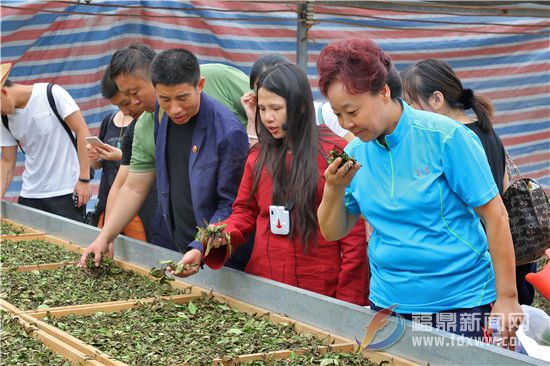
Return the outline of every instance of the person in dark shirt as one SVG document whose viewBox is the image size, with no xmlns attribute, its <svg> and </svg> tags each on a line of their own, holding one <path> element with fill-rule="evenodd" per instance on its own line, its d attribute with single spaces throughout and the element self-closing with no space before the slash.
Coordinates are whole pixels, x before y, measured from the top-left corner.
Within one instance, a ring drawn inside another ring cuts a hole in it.
<svg viewBox="0 0 550 366">
<path fill-rule="evenodd" d="M 494 118 L 492 102 L 487 98 L 476 94 L 470 89 L 464 88 L 462 83 L 451 67 L 444 61 L 431 59 L 427 59 L 418 62 L 401 72 L 405 99 L 413 108 L 430 111 L 448 116 L 472 130 L 478 137 L 485 151 L 492 174 L 501 196 L 508 187 L 508 173 L 506 167 L 506 156 L 503 144 L 493 127 Z M 536 268 L 534 264 L 516 266 L 516 278 L 519 303 L 530 305 L 534 297 L 534 288 L 524 279 L 527 273 L 534 272 Z M 471 117 L 465 111 L 473 109 L 475 118 Z"/>
<path fill-rule="evenodd" d="M 119 91 L 115 83 L 109 76 L 110 72 L 108 68 L 102 78 L 101 87 L 102 96 L 120 109 L 104 117 L 100 127 L 99 138 L 105 144 L 99 147 L 88 144 L 86 146 L 91 166 L 95 169 L 103 168 L 98 195 L 98 201 L 95 212 L 99 217 L 97 226 L 101 228 L 105 221 L 107 207 L 112 204 L 120 187 L 126 178 L 131 157 L 132 144 L 135 122 L 145 109 L 141 106 L 130 102 L 130 98 Z M 122 234 L 143 241 L 153 242 L 152 221 L 157 205 L 157 196 L 156 187 L 153 187 L 139 212 L 123 230 Z"/>
<path fill-rule="evenodd" d="M 158 127 L 155 142 L 155 166 L 159 195 L 159 206 L 170 232 L 174 238 L 179 250 L 185 253 L 182 262 L 197 265 L 183 272 L 183 276 L 195 273 L 201 264 L 203 248 L 202 244 L 195 240 L 196 227 L 209 223 L 215 223 L 228 217 L 241 179 L 248 150 L 248 139 L 244 128 L 235 115 L 219 102 L 203 93 L 205 78 L 201 76 L 198 61 L 190 51 L 183 49 L 170 49 L 162 52 L 156 56 L 151 65 L 151 80 L 155 88 L 159 106 L 165 112 L 158 112 Z"/>
</svg>

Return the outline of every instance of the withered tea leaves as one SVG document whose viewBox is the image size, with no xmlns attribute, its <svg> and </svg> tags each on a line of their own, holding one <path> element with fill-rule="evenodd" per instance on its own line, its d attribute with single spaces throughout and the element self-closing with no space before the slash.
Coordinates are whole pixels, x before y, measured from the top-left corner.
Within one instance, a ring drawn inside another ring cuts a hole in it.
<svg viewBox="0 0 550 366">
<path fill-rule="evenodd" d="M 197 311 L 197 307 L 192 301 L 188 303 L 188 308 L 189 312 L 191 315 L 195 315 Z"/>
<path fill-rule="evenodd" d="M 324 353 L 320 353 L 318 349 L 314 348 L 304 354 L 300 355 L 292 352 L 288 359 L 284 359 L 268 361 L 259 360 L 239 363 L 236 365 L 243 366 L 302 366 L 306 365 L 329 366 L 383 366 L 385 362 L 379 363 L 372 362 L 366 357 L 359 353 L 348 353 L 340 351 L 332 351 Z"/>
<path fill-rule="evenodd" d="M 159 283 L 165 283 L 169 281 L 173 281 L 175 279 L 168 275 L 166 271 L 168 267 L 170 267 L 175 270 L 175 274 L 179 274 L 189 269 L 197 267 L 197 264 L 190 264 L 176 263 L 171 260 L 163 260 L 158 262 L 158 266 L 151 268 L 149 274 L 154 277 L 159 279 Z"/>
<path fill-rule="evenodd" d="M 344 165 L 346 162 L 351 161 L 355 164 L 358 162 L 352 157 L 345 152 L 344 151 L 340 152 L 338 150 L 334 149 L 329 152 L 327 159 L 327 163 L 328 165 L 332 164 L 339 156 L 342 160 L 340 166 Z"/>
<path fill-rule="evenodd" d="M 17 235 L 24 234 L 26 231 L 24 227 L 17 226 L 3 222 L 1 223 L 0 224 L 0 235 Z"/>
<path fill-rule="evenodd" d="M 172 365 L 186 362 L 191 365 L 211 365 L 213 358 L 231 359 L 242 354 L 304 348 L 318 345 L 322 342 L 312 336 L 298 334 L 290 324 L 274 324 L 265 316 L 251 315 L 211 299 L 208 295 L 187 304 L 176 304 L 172 302 L 158 301 L 120 312 L 110 313 L 97 313 L 91 316 L 82 316 L 70 315 L 55 319 L 45 318 L 47 322 L 94 346 L 129 365 Z M 98 332 L 97 328 L 111 331 Z"/>
<path fill-rule="evenodd" d="M 84 273 L 92 277 L 97 277 L 106 276 L 110 274 L 112 269 L 115 269 L 116 267 L 112 258 L 106 256 L 102 256 L 100 265 L 96 267 L 95 264 L 95 257 L 94 253 L 90 253 L 86 259 L 86 265 L 83 269 Z"/>
<path fill-rule="evenodd" d="M 57 355 L 50 350 L 39 341 L 29 336 L 20 325 L 15 317 L 0 309 L 1 321 L 0 343 L 1 355 L 1 359 L 0 363 L 3 365 L 14 365 L 37 366 L 49 365 L 56 366 L 69 366 L 70 362 Z"/>
<path fill-rule="evenodd" d="M 0 263 L 2 267 L 15 267 L 27 265 L 35 265 L 39 264 L 64 262 L 69 263 L 76 263 L 81 255 L 69 251 L 55 244 L 42 240 L 37 240 L 21 241 L 17 242 L 3 239 L 0 243 Z"/>
<path fill-rule="evenodd" d="M 230 252 L 230 256 L 232 251 L 230 234 L 223 231 L 226 228 L 227 224 L 216 225 L 208 224 L 208 222 L 205 222 L 205 226 L 201 227 L 197 227 L 198 231 L 196 235 L 195 240 L 200 241 L 203 245 L 206 244 L 207 246 L 204 255 L 204 257 L 208 256 L 212 248 L 212 241 L 209 241 L 210 238 L 214 239 L 224 238 L 227 242 Z"/>
<path fill-rule="evenodd" d="M 50 307 L 84 304 L 172 295 L 188 293 L 188 291 L 173 288 L 168 284 L 161 284 L 136 273 L 111 265 L 108 275 L 98 277 L 90 276 L 83 272 L 81 268 L 74 266 L 68 266 L 58 269 L 27 272 L 0 272 L 0 280 L 2 284 L 2 298 L 23 310 L 34 309 L 41 305 L 46 305 Z"/>
</svg>

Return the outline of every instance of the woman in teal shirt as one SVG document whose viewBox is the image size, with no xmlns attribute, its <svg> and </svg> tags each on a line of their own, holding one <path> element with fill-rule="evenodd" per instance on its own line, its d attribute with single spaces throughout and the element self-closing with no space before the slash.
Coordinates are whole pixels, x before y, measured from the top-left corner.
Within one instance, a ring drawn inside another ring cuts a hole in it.
<svg viewBox="0 0 550 366">
<path fill-rule="evenodd" d="M 362 214 L 374 228 L 369 245 L 369 255 L 371 268 L 370 301 L 374 309 L 396 306 L 395 312 L 415 321 L 417 314 L 432 314 L 431 325 L 459 334 L 481 338 L 484 334 L 484 313 L 502 316 L 501 330 L 506 342 L 516 329 L 512 321 L 521 315 L 514 280 L 514 255 L 506 211 L 499 195 L 479 140 L 474 133 L 449 118 L 429 112 L 414 110 L 392 93 L 386 81 L 392 62 L 374 42 L 367 40 L 345 40 L 332 43 L 322 51 L 318 63 L 320 89 L 327 97 L 342 126 L 358 137 L 345 150 L 356 159 L 358 164 L 347 163 L 340 167 L 341 160 L 337 159 L 325 172 L 326 183 L 322 202 L 318 210 L 320 229 L 327 240 L 337 240 L 348 232 Z M 461 329 L 467 320 L 473 321 L 477 313 L 479 325 L 469 323 L 467 329 Z M 444 318 L 450 323 L 441 327 L 438 322 Z M 486 236 L 481 225 L 480 217 L 488 231 Z"/>
</svg>

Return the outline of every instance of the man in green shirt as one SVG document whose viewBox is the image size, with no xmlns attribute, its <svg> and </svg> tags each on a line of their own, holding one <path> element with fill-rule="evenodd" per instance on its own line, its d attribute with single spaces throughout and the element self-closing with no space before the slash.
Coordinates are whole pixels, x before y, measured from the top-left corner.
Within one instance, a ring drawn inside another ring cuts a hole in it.
<svg viewBox="0 0 550 366">
<path fill-rule="evenodd" d="M 154 140 L 156 93 L 150 77 L 150 65 L 156 54 L 154 50 L 143 44 L 134 44 L 121 49 L 114 54 L 110 64 L 111 76 L 121 91 L 128 95 L 134 104 L 143 106 L 145 110 L 136 123 L 132 148 L 132 155 L 128 177 L 121 188 L 113 205 L 112 212 L 98 236 L 82 255 L 81 264 L 84 264 L 89 253 L 94 253 L 96 265 L 100 263 L 102 254 L 108 251 L 108 243 L 115 239 L 139 209 L 155 181 L 155 140 Z M 247 121 L 246 114 L 240 102 L 240 98 L 244 93 L 249 91 L 248 78 L 244 73 L 232 67 L 220 64 L 207 64 L 201 66 L 201 76 L 205 76 L 205 85 L 203 91 L 223 104 L 234 113 L 245 126 Z"/>
<path fill-rule="evenodd" d="M 200 65 L 201 76 L 205 77 L 205 83 L 203 92 L 217 100 L 223 104 L 238 117 L 238 118 L 246 129 L 248 122 L 245 110 L 241 102 L 241 97 L 246 93 L 251 91 L 249 84 L 249 77 L 243 72 L 233 67 L 222 64 L 213 63 L 211 64 L 204 64 Z"/>
<path fill-rule="evenodd" d="M 245 73 L 233 67 L 221 64 L 200 64 L 201 76 L 205 77 L 205 82 L 203 92 L 217 100 L 224 105 L 237 116 L 246 129 L 248 120 L 243 106 L 240 101 L 242 95 L 250 91 L 248 78 Z M 137 173 L 155 171 L 155 143 L 153 134 L 155 121 L 153 113 L 144 113 L 137 122 L 135 129 L 130 168 L 130 172 L 135 172 Z"/>
</svg>

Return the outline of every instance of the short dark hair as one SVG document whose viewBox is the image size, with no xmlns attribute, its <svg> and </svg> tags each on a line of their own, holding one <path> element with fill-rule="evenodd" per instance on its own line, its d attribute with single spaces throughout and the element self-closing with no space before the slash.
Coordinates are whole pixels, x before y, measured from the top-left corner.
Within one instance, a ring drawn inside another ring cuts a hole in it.
<svg viewBox="0 0 550 366">
<path fill-rule="evenodd" d="M 121 48 L 114 53 L 109 63 L 110 77 L 113 81 L 120 75 L 127 74 L 134 75 L 139 72 L 141 72 L 143 77 L 150 79 L 150 66 L 152 61 L 156 55 L 156 53 L 152 48 L 145 44 L 141 43 L 134 43 L 129 46 Z"/>
<path fill-rule="evenodd" d="M 6 79 L 4 83 L 4 87 L 9 87 L 13 86 L 13 82 L 9 79 Z"/>
<path fill-rule="evenodd" d="M 277 54 L 265 54 L 267 55 L 260 56 L 255 62 L 252 67 L 249 79 L 250 79 L 250 89 L 254 89 L 254 86 L 262 73 L 271 68 L 277 65 L 282 64 L 290 64 L 291 62 L 286 58 Z"/>
<path fill-rule="evenodd" d="M 119 91 L 119 90 L 116 84 L 113 79 L 110 78 L 110 70 L 108 66 L 106 70 L 107 71 L 105 71 L 101 81 L 101 93 L 104 98 L 108 99 L 112 99 Z"/>
<path fill-rule="evenodd" d="M 196 57 L 190 50 L 178 48 L 180 49 L 170 49 L 162 52 L 156 56 L 151 65 L 151 80 L 154 86 L 158 84 L 167 85 L 171 86 L 186 83 L 196 87 L 200 78 L 200 67 Z"/>
</svg>

